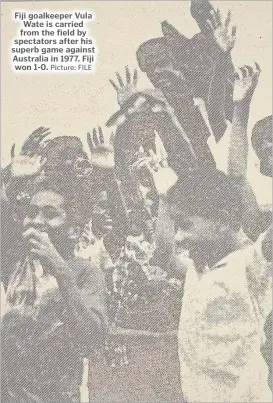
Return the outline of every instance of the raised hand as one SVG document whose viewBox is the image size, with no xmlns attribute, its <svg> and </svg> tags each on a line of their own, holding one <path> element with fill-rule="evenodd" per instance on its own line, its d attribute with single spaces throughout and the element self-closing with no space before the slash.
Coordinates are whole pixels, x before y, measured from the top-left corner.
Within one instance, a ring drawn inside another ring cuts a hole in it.
<svg viewBox="0 0 273 403">
<path fill-rule="evenodd" d="M 94 128 L 92 134 L 92 136 L 88 131 L 87 136 L 87 141 L 91 154 L 91 164 L 100 168 L 107 169 L 114 169 L 115 164 L 114 159 L 113 140 L 114 134 L 112 133 L 110 137 L 106 143 L 105 138 L 101 127 L 98 127 L 98 129 Z"/>
<path fill-rule="evenodd" d="M 253 95 L 258 83 L 261 70 L 259 65 L 255 62 L 254 66 L 245 65 L 242 67 L 236 70 L 236 74 L 235 79 L 233 93 L 233 101 L 236 102 L 247 101 L 251 101 Z"/>
<path fill-rule="evenodd" d="M 149 150 L 149 156 L 144 156 L 140 158 L 134 163 L 132 167 L 133 171 L 137 173 L 144 169 L 145 169 L 150 178 L 150 180 L 159 196 L 163 196 L 167 194 L 168 190 L 175 184 L 178 178 L 174 171 L 168 166 L 167 158 L 167 154 L 164 147 L 162 142 L 157 132 L 156 133 L 155 141 L 156 149 L 156 154 L 153 150 Z"/>
<path fill-rule="evenodd" d="M 229 11 L 225 19 L 222 16 L 219 9 L 210 11 L 211 16 L 209 20 L 207 20 L 207 26 L 210 32 L 218 46 L 224 53 L 230 52 L 233 48 L 235 44 L 236 40 L 236 25 L 233 24 L 231 20 L 231 11 Z"/>
<path fill-rule="evenodd" d="M 126 80 L 124 84 L 124 82 L 119 73 L 120 72 L 116 72 L 117 82 L 116 84 L 112 79 L 109 80 L 114 89 L 116 90 L 118 103 L 121 107 L 125 101 L 133 94 L 137 91 L 136 86 L 137 86 L 138 78 L 138 73 L 137 69 L 134 69 L 132 76 L 129 69 L 127 65 L 125 68 L 125 74 Z"/>
<path fill-rule="evenodd" d="M 41 156 L 28 157 L 30 156 L 19 155 L 12 160 L 11 167 L 11 175 L 14 177 L 18 177 L 33 176 L 39 174 L 42 170 L 47 161 L 46 158 L 42 158 Z"/>
<path fill-rule="evenodd" d="M 48 128 L 40 127 L 33 132 L 27 139 L 24 143 L 18 156 L 15 155 L 15 144 L 12 145 L 11 152 L 11 175 L 14 177 L 18 177 L 31 176 L 39 174 L 44 166 L 46 162 L 46 158 L 43 158 L 39 155 L 45 147 L 46 143 L 44 140 L 50 133 Z"/>
<path fill-rule="evenodd" d="M 41 127 L 39 127 L 39 128 L 32 132 L 32 133 L 23 144 L 22 148 L 21 149 L 20 155 L 26 155 L 31 156 L 38 155 L 43 149 L 46 143 L 47 142 L 43 141 L 50 133 L 49 128 Z"/>
</svg>

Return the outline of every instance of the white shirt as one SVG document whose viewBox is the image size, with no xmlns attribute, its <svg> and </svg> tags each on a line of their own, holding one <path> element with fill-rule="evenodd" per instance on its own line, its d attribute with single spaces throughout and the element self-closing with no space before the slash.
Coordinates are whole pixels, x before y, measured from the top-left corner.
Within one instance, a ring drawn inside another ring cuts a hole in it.
<svg viewBox="0 0 273 403">
<path fill-rule="evenodd" d="M 186 278 L 178 337 L 181 372 L 181 385 L 185 400 L 189 402 L 272 402 L 272 396 L 267 384 L 267 367 L 260 353 L 260 347 L 264 340 L 263 329 L 266 317 L 271 309 L 271 274 L 270 265 L 263 257 L 261 248 L 262 236 L 255 244 L 232 253 L 217 264 L 207 273 L 200 275 L 193 268 L 189 268 Z"/>
</svg>

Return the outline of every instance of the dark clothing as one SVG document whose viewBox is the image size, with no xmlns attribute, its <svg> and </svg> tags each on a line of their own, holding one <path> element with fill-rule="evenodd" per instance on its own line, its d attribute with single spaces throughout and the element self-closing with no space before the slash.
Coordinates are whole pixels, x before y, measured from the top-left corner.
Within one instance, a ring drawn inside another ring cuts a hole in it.
<svg viewBox="0 0 273 403">
<path fill-rule="evenodd" d="M 39 284 L 36 283 L 37 297 L 31 305 L 20 308 L 7 298 L 8 308 L 2 323 L 2 358 L 4 363 L 2 374 L 2 392 L 8 396 L 14 396 L 11 401 L 22 402 L 27 394 L 37 396 L 40 403 L 63 401 L 67 402 L 80 384 L 83 366 L 82 360 L 94 346 L 98 346 L 104 340 L 97 334 L 90 335 L 90 339 L 80 342 L 74 325 L 70 320 L 70 316 L 60 294 L 57 282 L 52 277 L 46 285 L 44 292 L 39 294 Z M 72 259 L 68 264 L 75 274 L 76 281 L 84 300 L 90 309 L 97 314 L 101 320 L 102 328 L 106 318 L 105 299 L 104 295 L 105 289 L 103 273 L 96 267 L 91 267 L 90 262 L 79 259 Z M 22 279 L 21 283 L 16 286 L 23 288 L 26 280 Z M 15 277 L 10 282 L 16 284 Z M 47 281 L 45 276 L 44 283 Z"/>
</svg>

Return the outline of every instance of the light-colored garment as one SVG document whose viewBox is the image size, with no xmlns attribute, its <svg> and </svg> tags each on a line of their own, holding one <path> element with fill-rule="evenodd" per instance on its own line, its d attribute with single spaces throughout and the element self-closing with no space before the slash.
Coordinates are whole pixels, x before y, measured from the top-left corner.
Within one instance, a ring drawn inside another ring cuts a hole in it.
<svg viewBox="0 0 273 403">
<path fill-rule="evenodd" d="M 263 327 L 267 316 L 271 309 L 271 289 L 272 285 L 270 265 L 263 257 L 261 248 L 262 236 L 255 244 L 235 252 L 231 254 L 215 265 L 211 271 L 200 275 L 191 267 L 187 272 L 178 337 L 181 372 L 181 385 L 185 400 L 189 402 L 272 402 L 272 396 L 267 384 L 268 369 L 261 355 L 260 348 L 264 341 Z"/>
</svg>

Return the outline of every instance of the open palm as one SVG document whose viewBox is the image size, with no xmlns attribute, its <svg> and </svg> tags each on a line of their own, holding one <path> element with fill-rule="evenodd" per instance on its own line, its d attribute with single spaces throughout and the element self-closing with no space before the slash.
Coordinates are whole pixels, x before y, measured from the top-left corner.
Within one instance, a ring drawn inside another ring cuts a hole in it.
<svg viewBox="0 0 273 403">
<path fill-rule="evenodd" d="M 17 177 L 31 176 L 39 174 L 46 163 L 46 159 L 40 156 L 41 151 L 44 149 L 46 142 L 44 140 L 50 133 L 48 128 L 40 127 L 30 135 L 24 143 L 18 156 L 15 155 L 15 144 L 12 145 L 11 152 L 11 172 L 12 176 Z"/>
<path fill-rule="evenodd" d="M 113 140 L 113 133 L 108 142 L 105 142 L 105 137 L 101 127 L 98 127 L 98 131 L 95 127 L 93 130 L 92 135 L 89 133 L 87 133 L 87 140 L 88 144 L 91 154 L 91 161 L 92 165 L 105 169 L 110 168 L 108 169 L 113 169 L 115 165 L 114 159 Z"/>
<path fill-rule="evenodd" d="M 212 35 L 213 35 L 214 39 L 218 46 L 224 53 L 228 52 L 232 50 L 235 44 L 236 40 L 236 27 L 231 21 L 231 12 L 229 11 L 227 16 L 224 20 L 220 13 L 219 9 L 215 10 L 211 10 L 211 16 L 209 20 L 207 20 L 207 25 L 210 29 Z"/>
</svg>

